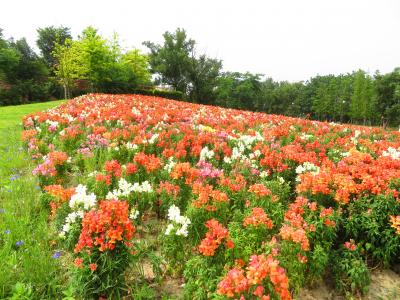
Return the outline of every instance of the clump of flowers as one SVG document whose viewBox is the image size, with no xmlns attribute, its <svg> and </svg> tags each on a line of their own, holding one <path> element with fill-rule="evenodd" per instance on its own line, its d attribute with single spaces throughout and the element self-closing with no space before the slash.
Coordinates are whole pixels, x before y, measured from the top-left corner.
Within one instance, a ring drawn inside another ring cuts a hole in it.
<svg viewBox="0 0 400 300">
<path fill-rule="evenodd" d="M 219 190 L 214 190 L 212 185 L 204 185 L 197 182 L 193 184 L 192 189 L 193 193 L 199 197 L 191 203 L 195 208 L 200 208 L 204 207 L 208 211 L 216 211 L 217 209 L 216 203 L 224 203 L 228 202 L 228 196 L 223 192 Z"/>
<path fill-rule="evenodd" d="M 66 236 L 71 230 L 74 226 L 74 224 L 78 224 L 78 220 L 82 220 L 85 211 L 87 211 L 93 208 L 97 205 L 96 195 L 93 193 L 87 194 L 87 187 L 83 185 L 79 184 L 75 189 L 74 187 L 74 192 L 70 198 L 68 205 L 72 211 L 66 216 L 64 224 L 59 235 L 61 238 L 65 238 Z"/>
<path fill-rule="evenodd" d="M 245 296 L 253 299 L 256 296 L 262 299 L 270 299 L 270 296 L 278 296 L 283 300 L 287 300 L 292 299 L 289 290 L 289 281 L 285 271 L 283 268 L 279 266 L 279 261 L 273 258 L 272 255 L 266 256 L 263 254 L 259 255 L 252 255 L 250 258 L 249 264 L 245 271 L 240 267 L 236 267 L 230 270 L 218 285 L 218 292 L 220 295 L 224 295 L 230 298 L 235 298 L 246 299 Z"/>
<path fill-rule="evenodd" d="M 51 213 L 52 217 L 54 217 L 58 208 L 64 203 L 68 201 L 72 196 L 75 192 L 75 188 L 64 188 L 60 185 L 49 185 L 44 188 L 44 189 L 47 193 L 53 197 L 53 201 L 50 201 Z"/>
<path fill-rule="evenodd" d="M 116 160 L 112 160 L 110 161 L 106 161 L 104 165 L 104 168 L 107 173 L 108 174 L 114 176 L 118 178 L 121 177 L 122 172 L 122 168 L 118 161 Z"/>
<path fill-rule="evenodd" d="M 128 246 L 132 238 L 135 231 L 135 228 L 129 218 L 129 204 L 124 201 L 113 200 L 109 201 L 101 201 L 98 210 L 92 210 L 85 214 L 82 221 L 82 228 L 78 243 L 76 244 L 74 252 L 78 253 L 85 249 L 91 250 L 93 248 L 97 248 L 101 252 L 108 250 L 114 250 L 119 242 Z"/>
<path fill-rule="evenodd" d="M 69 202 L 69 206 L 73 209 L 75 209 L 78 207 L 83 207 L 84 210 L 88 210 L 96 205 L 96 195 L 93 193 L 87 194 L 87 187 L 83 185 L 79 184 L 75 189 L 75 194 L 73 194 Z"/>
<path fill-rule="evenodd" d="M 153 192 L 153 189 L 151 185 L 148 181 L 145 181 L 141 183 L 136 182 L 132 184 L 128 182 L 123 178 L 121 178 L 118 182 L 118 189 L 109 192 L 106 197 L 107 200 L 115 199 L 119 199 L 121 197 L 127 197 L 132 193 L 134 192 L 139 193 L 149 193 Z"/>
<path fill-rule="evenodd" d="M 268 196 L 272 195 L 272 194 L 271 190 L 270 190 L 262 184 L 254 184 L 249 187 L 249 192 L 253 193 L 261 197 L 264 196 Z"/>
<path fill-rule="evenodd" d="M 190 219 L 188 217 L 180 215 L 180 210 L 177 206 L 173 205 L 168 209 L 168 220 L 172 222 L 168 224 L 167 229 L 166 227 L 165 235 L 171 235 L 174 231 L 174 235 L 187 237 L 188 235 L 188 227 L 191 223 Z"/>
<path fill-rule="evenodd" d="M 32 172 L 33 175 L 37 175 L 46 176 L 52 177 L 57 175 L 57 171 L 54 164 L 48 157 L 44 157 L 44 162 L 41 164 L 37 165 L 33 171 Z"/>
<path fill-rule="evenodd" d="M 200 171 L 200 176 L 204 178 L 215 178 L 219 177 L 223 174 L 223 170 L 218 169 L 213 167 L 213 165 L 203 160 L 201 160 L 197 163 L 197 167 L 199 167 Z"/>
<path fill-rule="evenodd" d="M 400 146 L 398 149 L 391 147 L 390 147 L 386 150 L 388 151 L 383 151 L 382 156 L 389 157 L 393 159 L 394 160 L 400 160 Z"/>
<path fill-rule="evenodd" d="M 149 155 L 146 154 L 142 152 L 135 154 L 134 160 L 137 164 L 145 168 L 145 170 L 149 173 L 161 168 L 161 160 L 153 154 Z"/>
<path fill-rule="evenodd" d="M 186 184 L 191 184 L 197 178 L 199 174 L 199 170 L 196 169 L 191 167 L 190 163 L 186 162 L 184 163 L 178 163 L 173 166 L 171 173 L 171 178 L 175 179 L 175 180 L 184 178 Z"/>
<path fill-rule="evenodd" d="M 218 248 L 220 244 L 222 244 L 225 240 L 227 248 L 233 248 L 234 246 L 232 241 L 229 237 L 229 233 L 227 228 L 223 227 L 216 219 L 211 219 L 206 222 L 205 226 L 208 228 L 208 232 L 206 233 L 206 237 L 202 240 L 199 246 L 199 252 L 205 256 L 213 256 Z"/>
<path fill-rule="evenodd" d="M 90 296 L 96 298 L 102 297 L 113 298 L 120 298 L 125 288 L 125 279 L 124 272 L 129 265 L 132 255 L 132 240 L 136 230 L 129 216 L 130 214 L 128 203 L 124 201 L 113 200 L 109 201 L 101 201 L 98 209 L 94 209 L 84 214 L 82 221 L 82 227 L 79 239 L 75 246 L 74 252 L 77 256 L 74 262 L 76 267 L 74 271 L 75 276 L 74 279 L 76 283 L 82 287 L 82 295 L 86 298 Z"/>
<path fill-rule="evenodd" d="M 258 227 L 259 226 L 264 226 L 269 229 L 272 229 L 273 225 L 273 224 L 272 220 L 268 218 L 268 216 L 262 208 L 258 207 L 254 207 L 252 210 L 252 213 L 243 220 L 243 224 L 245 227 L 250 226 Z"/>
<path fill-rule="evenodd" d="M 354 240 L 349 240 L 351 241 L 348 241 L 344 243 L 344 247 L 350 250 L 350 251 L 354 251 L 358 248 L 357 247 L 354 242 Z"/>
</svg>

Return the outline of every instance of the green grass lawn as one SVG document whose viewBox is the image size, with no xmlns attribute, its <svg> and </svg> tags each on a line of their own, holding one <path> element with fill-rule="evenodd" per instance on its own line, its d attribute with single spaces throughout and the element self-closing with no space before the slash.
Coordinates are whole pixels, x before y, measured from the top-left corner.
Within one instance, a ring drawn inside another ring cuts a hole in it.
<svg viewBox="0 0 400 300">
<path fill-rule="evenodd" d="M 53 248 L 51 241 L 51 231 L 48 227 L 48 212 L 40 203 L 40 189 L 36 178 L 32 176 L 33 162 L 22 147 L 20 135 L 22 130 L 21 119 L 25 114 L 58 106 L 62 101 L 49 102 L 17 106 L 0 107 L 0 299 L 56 299 L 60 294 L 61 267 L 59 259 L 52 257 L 57 250 Z"/>
<path fill-rule="evenodd" d="M 21 121 L 22 117 L 30 113 L 41 111 L 54 107 L 64 102 L 64 100 L 57 100 L 59 101 L 44 102 L 40 103 L 28 104 L 24 105 L 12 106 L 0 107 L 0 130 L 6 129 L 15 126 L 13 125 L 18 125 Z"/>
</svg>

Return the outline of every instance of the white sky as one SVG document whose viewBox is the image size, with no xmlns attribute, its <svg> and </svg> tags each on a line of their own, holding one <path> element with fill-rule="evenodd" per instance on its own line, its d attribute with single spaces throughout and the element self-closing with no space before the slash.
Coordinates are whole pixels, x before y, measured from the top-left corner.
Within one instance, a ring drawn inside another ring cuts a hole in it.
<svg viewBox="0 0 400 300">
<path fill-rule="evenodd" d="M 262 1 L 250 0 L 245 1 L 207 0 L 158 0 L 128 1 L 116 0 L 110 1 L 94 0 L 38 0 L 34 1 L 4 0 L 0 2 L 0 25 L 5 36 L 17 38 L 26 37 L 31 45 L 35 44 L 37 28 L 53 25 L 63 25 L 71 28 L 74 38 L 87 26 L 91 25 L 97 28 L 103 36 L 110 37 L 115 30 L 119 35 L 123 46 L 147 49 L 140 44 L 146 40 L 161 42 L 164 31 L 173 31 L 178 27 L 185 28 L 191 38 L 196 39 L 198 52 L 205 52 L 209 55 L 223 60 L 224 70 L 261 73 L 278 80 L 306 80 L 315 75 L 346 73 L 361 68 L 373 74 L 378 69 L 382 73 L 390 72 L 400 64 L 400 0 L 266 0 Z"/>
</svg>

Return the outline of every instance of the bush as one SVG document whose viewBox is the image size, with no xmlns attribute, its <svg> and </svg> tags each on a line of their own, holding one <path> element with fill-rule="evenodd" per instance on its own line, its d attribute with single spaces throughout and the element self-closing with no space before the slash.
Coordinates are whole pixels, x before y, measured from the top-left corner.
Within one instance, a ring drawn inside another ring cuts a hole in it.
<svg viewBox="0 0 400 300">
<path fill-rule="evenodd" d="M 389 221 L 389 215 L 400 215 L 400 209 L 397 200 L 392 196 L 379 195 L 374 197 L 360 199 L 351 203 L 348 209 L 348 216 L 343 224 L 347 240 L 351 238 L 362 244 L 366 251 L 367 255 L 372 257 L 373 261 L 387 266 L 399 259 L 400 251 L 400 235 L 396 235 Z"/>
<path fill-rule="evenodd" d="M 349 293 L 360 296 L 361 294 L 365 294 L 368 290 L 371 280 L 369 271 L 359 252 L 357 251 L 357 247 L 351 242 L 347 242 L 345 246 L 337 251 L 333 257 L 332 262 L 332 268 L 335 284 L 338 290 L 344 293 Z"/>
</svg>

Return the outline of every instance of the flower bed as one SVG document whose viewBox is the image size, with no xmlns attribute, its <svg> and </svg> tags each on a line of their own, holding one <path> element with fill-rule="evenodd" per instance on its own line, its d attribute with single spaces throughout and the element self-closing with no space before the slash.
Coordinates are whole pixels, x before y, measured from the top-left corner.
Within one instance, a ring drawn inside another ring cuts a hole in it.
<svg viewBox="0 0 400 300">
<path fill-rule="evenodd" d="M 150 217 L 162 224 L 157 237 L 159 248 L 152 250 L 163 270 L 160 281 L 167 276 L 183 277 L 185 283 L 183 290 L 185 297 L 197 299 L 217 298 L 256 299 L 290 299 L 303 286 L 328 277 L 334 278 L 338 289 L 346 293 L 361 294 L 367 290 L 369 281 L 368 267 L 377 265 L 390 266 L 400 262 L 400 133 L 376 128 L 335 124 L 179 102 L 151 96 L 91 94 L 74 99 L 54 109 L 24 117 L 23 140 L 37 166 L 33 172 L 39 179 L 44 191 L 43 202 L 49 208 L 50 220 L 58 230 L 59 246 L 71 253 L 75 263 L 71 265 L 71 283 L 82 296 L 112 298 L 134 293 L 134 287 L 146 283 L 129 279 L 130 265 L 140 263 L 143 256 L 143 227 Z"/>
</svg>

